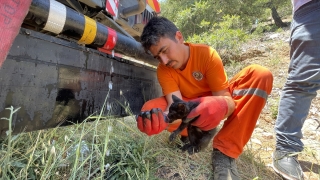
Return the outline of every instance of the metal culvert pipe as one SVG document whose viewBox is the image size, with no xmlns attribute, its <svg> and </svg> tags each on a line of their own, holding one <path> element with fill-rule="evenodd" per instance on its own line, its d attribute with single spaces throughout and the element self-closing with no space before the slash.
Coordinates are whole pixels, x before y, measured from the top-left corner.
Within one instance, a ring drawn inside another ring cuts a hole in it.
<svg viewBox="0 0 320 180">
<path fill-rule="evenodd" d="M 120 33 L 76 11 L 54 0 L 33 0 L 30 7 L 29 12 L 27 16 L 29 18 L 34 18 L 35 17 L 41 20 L 42 24 L 39 24 L 41 29 L 51 32 L 55 34 L 61 34 L 78 41 L 79 44 L 85 44 L 89 45 L 106 50 L 114 50 L 122 54 L 153 65 L 157 65 L 159 63 L 150 55 L 146 54 L 141 44 L 135 40 Z"/>
</svg>

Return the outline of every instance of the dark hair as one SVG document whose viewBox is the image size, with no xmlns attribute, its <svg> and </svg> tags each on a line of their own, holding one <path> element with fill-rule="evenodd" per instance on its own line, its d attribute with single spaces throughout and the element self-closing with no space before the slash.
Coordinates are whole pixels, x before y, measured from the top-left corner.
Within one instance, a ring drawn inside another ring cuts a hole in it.
<svg viewBox="0 0 320 180">
<path fill-rule="evenodd" d="M 159 42 L 160 38 L 162 37 L 166 37 L 176 41 L 175 38 L 176 32 L 180 30 L 175 26 L 175 24 L 171 22 L 171 21 L 164 17 L 154 17 L 150 19 L 150 20 L 146 25 L 144 28 L 140 40 L 141 38 L 141 43 L 146 52 L 149 52 L 149 48 Z"/>
</svg>

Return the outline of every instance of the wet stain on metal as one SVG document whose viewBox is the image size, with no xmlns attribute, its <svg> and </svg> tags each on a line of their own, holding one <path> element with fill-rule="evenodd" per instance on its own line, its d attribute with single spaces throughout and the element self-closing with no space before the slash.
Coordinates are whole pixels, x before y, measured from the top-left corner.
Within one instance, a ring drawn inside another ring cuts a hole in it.
<svg viewBox="0 0 320 180">
<path fill-rule="evenodd" d="M 32 31 L 31 35 L 27 36 L 20 33 L 17 37 L 12 47 L 20 47 L 11 49 L 9 54 L 0 71 L 0 117 L 9 117 L 10 112 L 4 108 L 12 106 L 21 108 L 16 115 L 15 124 L 15 131 L 29 131 L 54 127 L 58 125 L 67 125 L 80 122 L 95 112 L 99 113 L 102 109 L 106 95 L 109 94 L 107 101 L 108 107 L 108 114 L 115 116 L 124 116 L 128 114 L 119 103 L 128 103 L 133 113 L 138 113 L 145 101 L 161 95 L 161 90 L 158 85 L 156 79 L 156 71 L 147 69 L 141 66 L 136 66 L 131 64 L 126 60 L 117 59 L 91 50 L 85 51 L 82 46 Z M 2 135 L 7 129 L 8 124 L 6 120 L 0 120 L 0 131 Z M 121 89 L 123 94 L 119 95 Z M 145 88 L 149 91 L 142 90 Z M 112 86 L 108 83 L 111 82 Z"/>
<path fill-rule="evenodd" d="M 56 84 L 49 84 L 44 87 L 48 90 L 48 98 L 50 96 L 51 92 L 55 87 L 56 89 Z"/>
</svg>

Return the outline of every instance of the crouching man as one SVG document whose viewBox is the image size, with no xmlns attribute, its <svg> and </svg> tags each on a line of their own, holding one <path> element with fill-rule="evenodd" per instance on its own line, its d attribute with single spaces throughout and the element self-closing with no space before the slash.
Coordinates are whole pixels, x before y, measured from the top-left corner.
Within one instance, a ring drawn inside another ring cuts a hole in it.
<svg viewBox="0 0 320 180">
<path fill-rule="evenodd" d="M 206 45 L 188 43 L 184 42 L 183 35 L 173 23 L 164 17 L 153 17 L 144 28 L 141 38 L 141 42 L 146 51 L 155 57 L 159 62 L 157 69 L 157 76 L 163 92 L 163 96 L 146 102 L 143 106 L 140 114 L 137 118 L 137 125 L 139 130 L 150 136 L 157 134 L 165 130 L 172 132 L 179 126 L 179 123 L 170 124 L 166 123 L 165 118 L 168 112 L 169 107 L 173 101 L 172 96 L 173 94 L 184 100 L 201 102 L 198 106 L 189 113 L 188 118 L 192 118 L 201 115 L 192 125 L 197 127 L 202 130 L 206 131 L 214 128 L 219 125 L 220 121 L 226 118 L 222 127 L 213 140 L 213 151 L 212 155 L 214 179 L 240 179 L 235 162 L 235 158 L 238 158 L 251 136 L 259 116 L 272 89 L 273 77 L 269 70 L 258 65 L 250 65 L 242 70 L 229 81 L 225 72 L 222 61 L 217 52 L 212 48 Z M 182 138 L 188 135 L 185 129 L 181 134 Z"/>
</svg>

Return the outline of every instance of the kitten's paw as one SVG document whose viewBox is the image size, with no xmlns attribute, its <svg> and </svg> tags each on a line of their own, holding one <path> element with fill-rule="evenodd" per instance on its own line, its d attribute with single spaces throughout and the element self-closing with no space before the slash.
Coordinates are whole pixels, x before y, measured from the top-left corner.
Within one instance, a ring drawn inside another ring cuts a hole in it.
<svg viewBox="0 0 320 180">
<path fill-rule="evenodd" d="M 176 137 L 177 135 L 174 133 L 172 133 L 169 137 L 169 141 L 173 141 Z"/>
<path fill-rule="evenodd" d="M 198 153 L 200 150 L 200 148 L 196 146 L 190 146 L 188 149 L 188 153 L 191 155 L 195 153 Z"/>
<path fill-rule="evenodd" d="M 192 144 L 188 143 L 184 145 L 181 149 L 183 152 L 187 150 L 188 150 L 188 149 L 191 145 Z"/>
<path fill-rule="evenodd" d="M 190 143 L 189 137 L 187 136 L 181 136 L 180 139 L 182 143 L 186 144 Z"/>
</svg>

